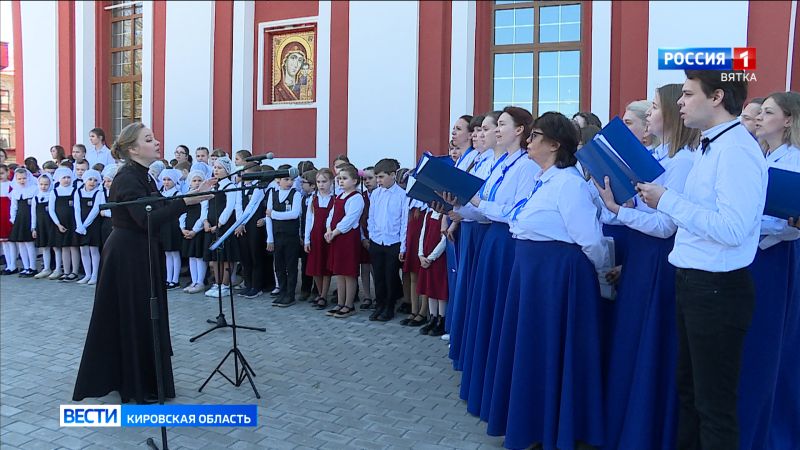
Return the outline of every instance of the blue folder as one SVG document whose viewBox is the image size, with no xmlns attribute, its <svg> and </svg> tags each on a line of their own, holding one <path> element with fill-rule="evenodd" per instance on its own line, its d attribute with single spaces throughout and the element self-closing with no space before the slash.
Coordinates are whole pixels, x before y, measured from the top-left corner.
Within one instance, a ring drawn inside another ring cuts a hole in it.
<svg viewBox="0 0 800 450">
<path fill-rule="evenodd" d="M 604 177 L 609 176 L 611 184 L 611 188 L 616 202 L 622 204 L 636 195 L 635 185 L 639 182 L 651 182 L 663 173 L 664 169 L 652 155 L 631 132 L 619 117 L 615 117 L 591 141 L 587 143 L 576 153 L 576 157 L 600 185 L 604 185 Z"/>
<path fill-rule="evenodd" d="M 800 189 L 800 173 L 773 167 L 768 169 L 768 183 L 766 200 L 764 214 L 774 217 L 786 220 L 791 216 L 796 220 L 800 219 Z"/>
<path fill-rule="evenodd" d="M 418 166 L 415 173 L 416 182 L 423 184 L 435 192 L 448 192 L 455 195 L 460 204 L 467 204 L 474 196 L 484 183 L 484 180 L 457 168 L 453 164 L 449 164 L 441 158 L 424 155 L 422 160 Z"/>
<path fill-rule="evenodd" d="M 437 202 L 441 204 L 445 210 L 449 212 L 453 207 L 445 202 L 443 198 L 434 192 L 434 190 L 422 183 L 418 182 L 414 176 L 409 176 L 408 179 L 406 189 L 407 196 L 411 198 L 422 202 L 429 205 L 433 202 Z"/>
</svg>

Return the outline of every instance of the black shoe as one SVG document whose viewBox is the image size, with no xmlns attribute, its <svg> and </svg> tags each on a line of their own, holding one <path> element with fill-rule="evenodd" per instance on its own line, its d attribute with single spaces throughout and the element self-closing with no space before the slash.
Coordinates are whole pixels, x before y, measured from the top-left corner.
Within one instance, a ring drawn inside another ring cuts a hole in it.
<svg viewBox="0 0 800 450">
<path fill-rule="evenodd" d="M 377 304 L 374 309 L 372 313 L 370 314 L 369 319 L 370 321 L 374 321 L 383 313 L 384 309 L 383 305 Z"/>
<path fill-rule="evenodd" d="M 435 328 L 434 328 L 427 333 L 429 334 L 427 335 L 436 337 L 441 336 L 445 334 L 445 318 L 442 316 L 437 316 L 438 322 Z"/>
<path fill-rule="evenodd" d="M 295 298 L 292 296 L 287 295 L 281 298 L 283 299 L 275 305 L 281 307 L 287 307 L 293 305 L 295 302 Z"/>
<path fill-rule="evenodd" d="M 437 325 L 439 320 L 439 316 L 436 316 L 431 319 L 428 323 L 420 328 L 420 334 L 424 335 L 428 335 L 430 331 L 434 329 Z"/>
<path fill-rule="evenodd" d="M 10 270 L 8 269 L 4 269 L 0 274 L 5 275 L 11 275 L 19 273 L 19 269 Z"/>
<path fill-rule="evenodd" d="M 410 320 L 408 324 L 407 325 L 411 327 L 419 327 L 426 324 L 429 321 L 426 317 L 419 314 L 417 314 L 414 319 Z"/>
<path fill-rule="evenodd" d="M 251 290 L 243 295 L 244 297 L 249 299 L 256 298 L 260 296 L 261 296 L 262 292 L 261 290 L 254 288 L 251 289 Z"/>
<path fill-rule="evenodd" d="M 30 278 L 34 276 L 35 274 L 35 272 L 30 269 L 26 270 L 20 271 L 18 276 L 21 278 Z"/>
<path fill-rule="evenodd" d="M 394 315 L 393 308 L 387 308 L 374 320 L 382 322 L 386 322 L 391 321 L 394 317 Z"/>
<path fill-rule="evenodd" d="M 172 290 L 177 288 L 180 287 L 179 283 L 175 283 L 169 282 L 168 284 L 167 282 L 166 289 L 168 290 Z"/>
<path fill-rule="evenodd" d="M 275 296 L 274 300 L 272 302 L 272 306 L 278 306 L 282 301 L 284 297 L 282 294 L 277 295 L 279 296 Z"/>
<path fill-rule="evenodd" d="M 239 289 L 236 291 L 236 295 L 239 296 L 245 297 L 254 289 L 246 287 L 245 288 Z"/>
</svg>

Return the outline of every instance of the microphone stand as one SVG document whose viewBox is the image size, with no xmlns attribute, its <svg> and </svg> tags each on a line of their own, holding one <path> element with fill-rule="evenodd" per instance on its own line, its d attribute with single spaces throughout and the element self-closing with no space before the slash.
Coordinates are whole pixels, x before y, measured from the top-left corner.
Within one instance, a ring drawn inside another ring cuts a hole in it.
<svg viewBox="0 0 800 450">
<path fill-rule="evenodd" d="M 218 329 L 230 327 L 235 330 L 236 327 L 254 331 L 266 332 L 265 328 L 247 326 L 241 325 L 229 324 L 226 319 L 223 309 L 222 303 L 221 284 L 219 284 L 217 296 L 218 302 L 218 316 L 214 319 L 207 319 L 207 323 L 214 325 L 214 326 L 197 335 L 190 338 L 190 342 L 193 342 L 209 333 Z M 260 165 L 257 161 L 244 166 L 243 168 L 233 172 L 222 179 L 227 179 L 239 174 L 252 167 Z M 242 187 L 233 189 L 226 189 L 223 191 L 241 191 L 246 190 L 242 181 Z M 218 263 L 221 258 L 221 249 L 217 248 L 216 253 Z M 215 241 L 219 239 L 219 225 L 215 231 Z M 216 194 L 214 200 L 217 207 L 217 200 Z M 232 293 L 232 285 L 231 290 Z"/>
</svg>

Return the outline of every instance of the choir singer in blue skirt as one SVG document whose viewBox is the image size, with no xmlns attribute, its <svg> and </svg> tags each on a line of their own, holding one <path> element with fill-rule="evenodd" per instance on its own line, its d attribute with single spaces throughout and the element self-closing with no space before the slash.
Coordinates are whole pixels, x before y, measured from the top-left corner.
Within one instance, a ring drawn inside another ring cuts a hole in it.
<svg viewBox="0 0 800 450">
<path fill-rule="evenodd" d="M 514 239 L 515 249 L 502 326 L 489 420 L 489 434 L 506 434 L 504 445 L 508 448 L 525 448 L 538 443 L 545 449 L 571 450 L 580 442 L 598 446 L 603 444 L 603 389 L 600 332 L 600 296 L 598 275 L 607 272 L 610 259 L 588 186 L 575 166 L 578 132 L 566 116 L 549 111 L 534 121 L 527 148 L 528 155 L 541 169 L 528 196 L 516 202 L 509 214 L 510 231 Z"/>
</svg>

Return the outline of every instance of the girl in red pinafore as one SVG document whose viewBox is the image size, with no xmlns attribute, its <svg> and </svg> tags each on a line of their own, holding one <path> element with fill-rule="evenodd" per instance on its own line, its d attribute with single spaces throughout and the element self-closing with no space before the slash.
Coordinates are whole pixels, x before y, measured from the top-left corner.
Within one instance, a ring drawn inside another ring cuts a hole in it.
<svg viewBox="0 0 800 450">
<path fill-rule="evenodd" d="M 424 218 L 418 250 L 418 259 L 421 266 L 417 283 L 417 291 L 423 303 L 427 298 L 430 314 L 430 322 L 420 329 L 420 333 L 435 336 L 440 336 L 444 334 L 444 317 L 447 304 L 448 294 L 447 259 L 445 254 L 446 244 L 446 237 L 441 231 L 442 217 L 440 213 L 428 210 Z"/>
<path fill-rule="evenodd" d="M 11 183 L 8 178 L 9 167 L 4 164 L 0 166 L 0 242 L 2 242 L 2 248 L 6 261 L 6 268 L 2 274 L 9 274 L 12 272 L 16 273 L 16 261 L 17 255 L 15 243 L 8 242 L 11 230 L 10 212 L 11 206 Z"/>
<path fill-rule="evenodd" d="M 342 193 L 335 197 L 333 207 L 327 219 L 327 231 L 324 236 L 326 241 L 331 244 L 328 259 L 328 267 L 337 278 L 338 304 L 332 309 L 326 314 L 339 318 L 348 317 L 355 312 L 353 305 L 357 292 L 357 278 L 359 274 L 360 250 L 361 244 L 359 222 L 364 206 L 364 199 L 356 189 L 359 182 L 358 169 L 351 165 L 346 165 L 339 169 L 337 177 Z"/>
<path fill-rule="evenodd" d="M 416 255 L 416 250 L 419 244 L 419 240 L 427 207 L 424 203 L 409 198 L 407 205 L 407 219 L 404 236 L 406 243 L 407 254 L 400 253 L 400 259 L 403 264 L 402 268 L 403 276 L 403 290 L 405 299 L 410 302 L 410 308 L 405 310 L 403 306 L 397 311 L 402 312 L 410 313 L 410 316 L 399 323 L 402 325 L 411 325 L 418 315 L 425 315 L 427 309 L 427 305 L 421 305 L 417 290 L 418 275 L 421 267 L 419 259 Z"/>
<path fill-rule="evenodd" d="M 360 309 L 365 310 L 371 309 L 373 304 L 371 287 L 372 269 L 370 256 L 368 248 L 369 234 L 367 225 L 370 203 L 370 194 L 372 190 L 367 183 L 367 179 L 371 176 L 372 180 L 376 179 L 371 171 L 373 167 L 369 167 L 360 172 L 361 179 L 363 184 L 363 189 L 361 193 L 364 199 L 365 205 L 360 220 L 361 245 L 360 250 L 360 271 L 361 285 L 364 296 Z"/>
<path fill-rule="evenodd" d="M 311 203 L 306 216 L 306 221 L 304 241 L 304 248 L 308 256 L 306 267 L 306 275 L 313 277 L 319 295 L 315 301 L 315 308 L 321 310 L 327 306 L 327 299 L 331 278 L 331 272 L 328 268 L 328 255 L 331 247 L 324 238 L 328 216 L 333 204 L 332 185 L 334 177 L 333 172 L 326 167 L 318 171 L 316 177 L 316 184 L 317 190 L 313 195 Z"/>
</svg>

